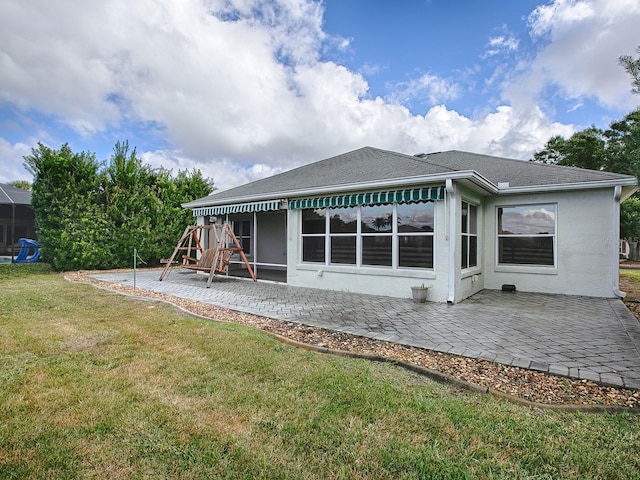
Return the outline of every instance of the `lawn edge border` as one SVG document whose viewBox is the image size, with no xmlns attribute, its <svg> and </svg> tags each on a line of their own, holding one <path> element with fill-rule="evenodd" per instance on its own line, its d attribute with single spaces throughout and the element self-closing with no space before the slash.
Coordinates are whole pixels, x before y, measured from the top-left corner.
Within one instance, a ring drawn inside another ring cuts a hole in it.
<svg viewBox="0 0 640 480">
<path fill-rule="evenodd" d="M 278 341 L 296 348 L 338 356 L 392 364 L 421 375 L 443 384 L 447 384 L 465 391 L 496 397 L 525 407 L 562 412 L 599 413 L 627 413 L 640 415 L 640 408 L 598 404 L 588 405 L 566 404 L 550 404 L 535 402 L 488 387 L 484 387 L 469 381 L 461 379 L 445 373 L 407 362 L 378 355 L 360 353 L 328 348 L 293 340 L 278 334 L 247 325 L 241 325 L 250 328 L 261 331 Z M 169 305 L 190 316 L 219 323 L 233 324 L 237 323 L 204 316 L 191 311 L 166 299 L 154 298 L 125 292 L 98 285 L 90 281 L 80 281 L 63 276 L 68 282 L 87 284 L 95 288 L 144 301 L 161 303 Z"/>
</svg>

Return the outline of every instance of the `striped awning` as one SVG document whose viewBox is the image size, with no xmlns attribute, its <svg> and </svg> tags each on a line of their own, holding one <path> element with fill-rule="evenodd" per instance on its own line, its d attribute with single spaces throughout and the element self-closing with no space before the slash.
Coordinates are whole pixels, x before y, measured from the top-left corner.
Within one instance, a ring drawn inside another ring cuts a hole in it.
<svg viewBox="0 0 640 480">
<path fill-rule="evenodd" d="M 237 204 L 215 206 L 196 208 L 193 209 L 193 216 L 206 216 L 239 213 L 248 213 L 266 211 L 272 211 L 279 210 L 281 206 L 281 200 L 270 200 L 268 201 L 256 202 Z"/>
<path fill-rule="evenodd" d="M 378 205 L 396 203 L 414 203 L 440 200 L 444 199 L 445 186 L 415 188 L 375 192 L 359 193 L 289 200 L 289 209 L 293 210 L 297 209 L 314 208 L 329 208 L 350 207 L 362 205 Z"/>
</svg>

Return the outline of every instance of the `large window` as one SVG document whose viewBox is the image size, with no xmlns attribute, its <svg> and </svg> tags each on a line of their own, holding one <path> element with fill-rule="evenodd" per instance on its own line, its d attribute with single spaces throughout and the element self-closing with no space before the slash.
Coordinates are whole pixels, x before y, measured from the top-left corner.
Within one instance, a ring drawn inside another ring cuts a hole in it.
<svg viewBox="0 0 640 480">
<path fill-rule="evenodd" d="M 384 205 L 321 209 L 302 209 L 302 262 L 364 266 L 379 266 L 395 268 L 433 268 L 434 246 L 434 204 L 430 202 L 422 203 Z"/>
<path fill-rule="evenodd" d="M 357 207 L 349 208 L 329 209 L 328 213 L 330 221 L 330 263 L 335 264 L 356 264 L 356 245 L 358 225 L 357 218 Z"/>
<path fill-rule="evenodd" d="M 477 246 L 478 242 L 477 235 L 477 208 L 476 206 L 463 201 L 462 206 L 461 235 L 462 252 L 461 253 L 461 268 L 468 268 L 477 266 Z"/>
<path fill-rule="evenodd" d="M 434 203 L 417 203 L 415 204 L 407 204 L 397 205 L 397 227 L 398 233 L 399 267 L 433 268 L 433 248 L 434 240 L 433 235 L 435 223 L 434 222 Z"/>
<path fill-rule="evenodd" d="M 539 204 L 537 205 L 530 205 L 499 207 L 497 211 L 498 219 L 498 263 L 503 264 L 555 266 L 556 222 L 556 204 Z"/>
<path fill-rule="evenodd" d="M 382 205 L 380 206 L 365 206 L 361 207 L 361 219 L 362 265 L 371 265 L 392 266 L 392 259 L 393 205 Z"/>
<path fill-rule="evenodd" d="M 325 259 L 326 209 L 306 209 L 302 211 L 302 256 L 303 262 L 325 263 Z"/>
</svg>

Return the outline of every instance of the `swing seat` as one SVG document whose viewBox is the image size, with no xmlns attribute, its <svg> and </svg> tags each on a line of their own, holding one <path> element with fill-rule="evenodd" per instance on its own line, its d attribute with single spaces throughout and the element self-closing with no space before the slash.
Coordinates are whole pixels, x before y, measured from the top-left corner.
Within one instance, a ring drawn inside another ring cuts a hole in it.
<svg viewBox="0 0 640 480">
<path fill-rule="evenodd" d="M 234 252 L 230 249 L 226 248 L 222 248 L 218 249 L 204 249 L 199 260 L 185 255 L 183 255 L 183 268 L 210 273 L 215 263 L 214 273 L 219 274 L 227 274 L 229 265 Z M 217 261 L 216 260 L 216 254 L 219 250 Z"/>
<path fill-rule="evenodd" d="M 199 259 L 183 255 L 183 262 L 182 267 L 193 270 L 200 271 L 210 272 L 215 258 L 215 249 L 207 249 L 202 251 L 202 253 Z"/>
<path fill-rule="evenodd" d="M 180 252 L 186 252 L 182 257 L 182 268 L 209 273 L 207 288 L 209 288 L 213 279 L 216 274 L 228 275 L 228 269 L 233 255 L 238 252 L 253 281 L 257 280 L 240 244 L 234 233 L 230 224 L 226 223 L 222 225 L 198 225 L 186 227 L 182 236 L 178 242 L 172 255 L 168 260 L 159 278 L 159 282 L 167 277 Z M 217 248 L 203 249 L 204 238 L 209 238 L 210 243 L 215 243 Z M 199 258 L 192 256 L 192 251 L 194 255 L 200 254 Z M 205 237 L 212 234 L 213 238 Z"/>
</svg>

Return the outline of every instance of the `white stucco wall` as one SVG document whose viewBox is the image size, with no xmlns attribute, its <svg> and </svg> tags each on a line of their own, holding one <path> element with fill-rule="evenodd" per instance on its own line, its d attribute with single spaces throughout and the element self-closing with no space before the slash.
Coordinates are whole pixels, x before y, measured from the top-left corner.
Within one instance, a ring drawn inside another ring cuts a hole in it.
<svg viewBox="0 0 640 480">
<path fill-rule="evenodd" d="M 617 219 L 614 219 L 614 192 L 613 188 L 595 190 L 542 194 L 534 196 L 527 195 L 492 197 L 486 199 L 484 207 L 484 235 L 485 243 L 489 247 L 484 249 L 484 287 L 490 289 L 500 289 L 503 284 L 514 284 L 519 291 L 607 297 L 614 297 L 614 285 L 617 286 L 617 272 L 613 246 L 618 244 Z M 496 265 L 497 207 L 501 206 L 531 204 L 552 203 L 557 204 L 557 262 L 555 267 L 516 266 Z"/>
<path fill-rule="evenodd" d="M 618 274 L 616 256 L 618 241 L 618 219 L 615 215 L 614 188 L 605 188 L 597 190 L 557 192 L 532 195 L 504 195 L 497 197 L 486 196 L 457 183 L 455 197 L 435 202 L 434 270 L 380 268 L 334 265 L 304 264 L 301 260 L 301 215 L 299 210 L 287 211 L 286 253 L 288 285 L 407 298 L 411 296 L 410 287 L 423 284 L 430 286 L 428 301 L 445 302 L 449 299 L 449 247 L 455 248 L 454 284 L 455 290 L 454 302 L 459 302 L 483 289 L 501 289 L 503 284 L 515 284 L 518 291 L 608 297 L 614 297 L 618 282 Z M 552 267 L 497 265 L 497 207 L 527 204 L 555 204 L 557 219 L 556 246 L 556 265 Z M 463 200 L 476 205 L 478 210 L 478 267 L 461 270 L 461 204 Z M 455 205 L 456 235 L 450 240 L 450 217 L 447 210 Z M 198 217 L 198 224 L 204 223 L 202 217 Z"/>
<path fill-rule="evenodd" d="M 446 235 L 447 226 L 444 201 L 436 201 L 435 205 L 434 270 L 381 268 L 373 267 L 362 267 L 335 265 L 303 264 L 301 260 L 301 215 L 299 210 L 289 211 L 289 218 L 287 283 L 296 286 L 406 298 L 411 298 L 411 286 L 424 284 L 430 286 L 427 301 L 447 302 L 448 258 L 448 241 Z"/>
</svg>

